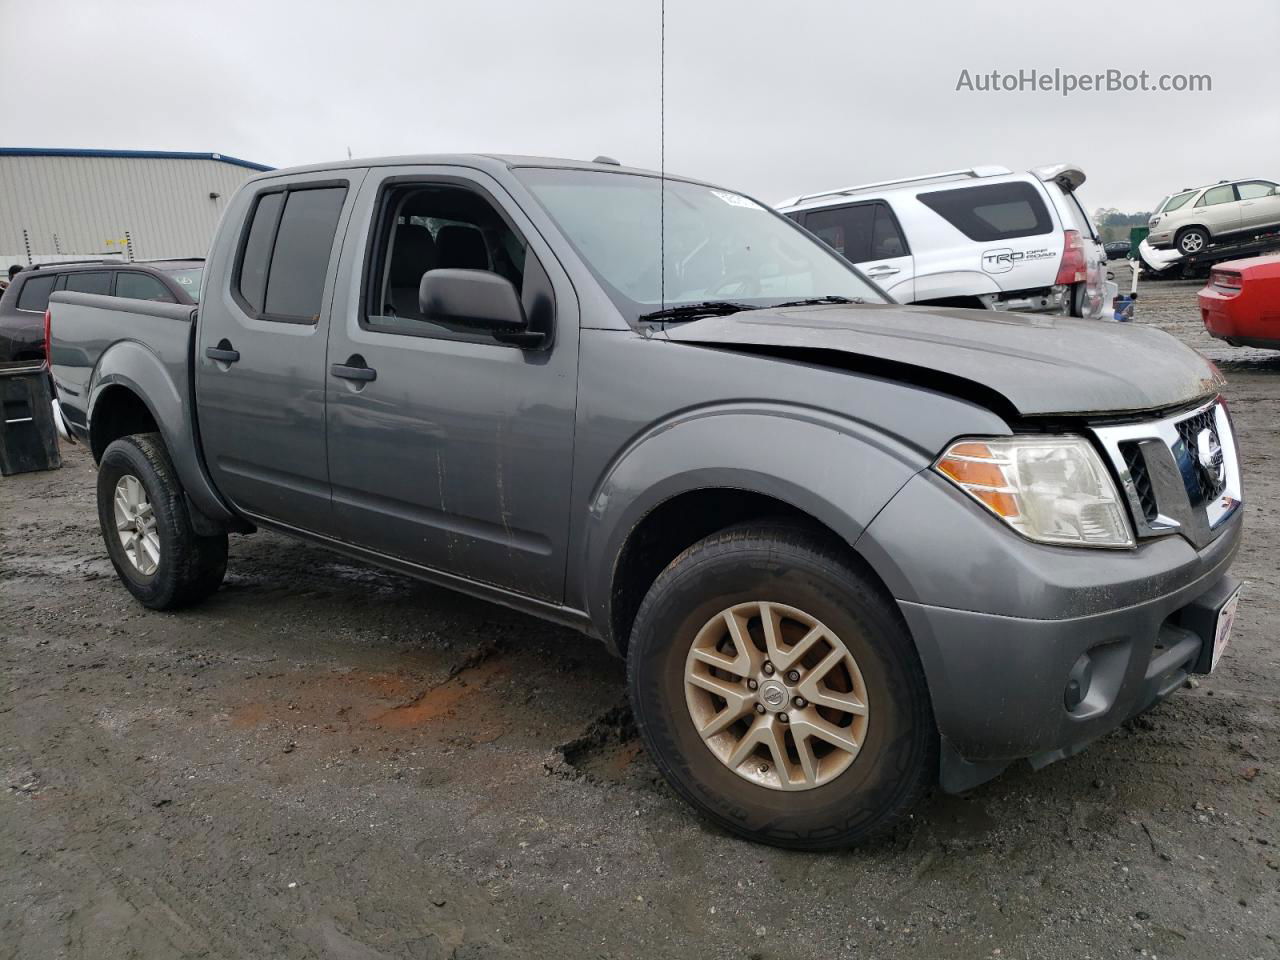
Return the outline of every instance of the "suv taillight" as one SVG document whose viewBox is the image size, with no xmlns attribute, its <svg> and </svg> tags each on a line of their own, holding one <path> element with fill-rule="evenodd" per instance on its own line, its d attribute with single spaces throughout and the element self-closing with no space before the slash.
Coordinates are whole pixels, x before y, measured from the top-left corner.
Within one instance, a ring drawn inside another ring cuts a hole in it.
<svg viewBox="0 0 1280 960">
<path fill-rule="evenodd" d="M 1210 282 L 1215 286 L 1226 289 L 1238 291 L 1242 289 L 1243 285 L 1243 279 L 1240 273 L 1225 271 L 1218 271 L 1216 270 L 1211 272 Z"/>
<path fill-rule="evenodd" d="M 1064 233 L 1064 249 L 1059 271 L 1055 283 L 1061 285 L 1067 285 L 1086 281 L 1087 265 L 1083 239 L 1079 231 L 1067 229 Z"/>
<path fill-rule="evenodd" d="M 44 316 L 44 349 L 46 366 L 51 367 L 51 309 L 46 309 Z"/>
</svg>

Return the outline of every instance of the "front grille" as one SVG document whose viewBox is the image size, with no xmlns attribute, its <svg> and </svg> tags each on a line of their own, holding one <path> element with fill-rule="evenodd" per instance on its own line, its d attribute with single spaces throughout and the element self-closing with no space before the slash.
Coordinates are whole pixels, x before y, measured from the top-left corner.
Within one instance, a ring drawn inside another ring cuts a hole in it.
<svg viewBox="0 0 1280 960">
<path fill-rule="evenodd" d="M 1145 422 L 1101 424 L 1092 429 L 1107 455 L 1127 501 L 1137 536 L 1141 539 L 1180 532 L 1199 548 L 1209 543 L 1222 523 L 1237 510 L 1243 500 L 1238 454 L 1227 408 L 1216 400 L 1190 412 Z"/>
<path fill-rule="evenodd" d="M 1120 445 L 1120 450 L 1138 498 L 1142 514 L 1149 523 L 1155 521 L 1158 516 L 1157 503 L 1145 460 L 1139 442 L 1128 442 Z"/>
<path fill-rule="evenodd" d="M 1226 487 L 1226 472 L 1223 468 L 1223 453 L 1217 427 L 1215 412 L 1212 407 L 1177 423 L 1176 428 L 1187 455 L 1178 461 L 1190 465 L 1192 475 L 1184 477 L 1193 503 L 1207 503 L 1217 499 Z"/>
</svg>

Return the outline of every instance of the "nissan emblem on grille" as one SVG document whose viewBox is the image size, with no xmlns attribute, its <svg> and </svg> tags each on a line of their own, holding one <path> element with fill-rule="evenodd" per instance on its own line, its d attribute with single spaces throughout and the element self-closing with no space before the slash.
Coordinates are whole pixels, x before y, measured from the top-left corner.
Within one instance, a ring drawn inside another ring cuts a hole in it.
<svg viewBox="0 0 1280 960">
<path fill-rule="evenodd" d="M 1213 429 L 1207 428 L 1200 431 L 1197 437 L 1197 453 L 1200 466 L 1207 476 L 1213 478 L 1214 487 L 1220 487 L 1225 480 L 1225 466 L 1222 449 Z"/>
</svg>

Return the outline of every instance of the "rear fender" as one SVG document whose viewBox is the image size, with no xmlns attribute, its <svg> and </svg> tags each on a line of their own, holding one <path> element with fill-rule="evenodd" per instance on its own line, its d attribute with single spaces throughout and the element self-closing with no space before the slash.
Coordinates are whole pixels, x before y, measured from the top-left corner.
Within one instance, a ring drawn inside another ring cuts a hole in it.
<svg viewBox="0 0 1280 960">
<path fill-rule="evenodd" d="M 158 428 L 185 492 L 193 505 L 215 523 L 228 523 L 235 519 L 211 485 L 199 460 L 191 419 L 191 399 L 186 392 L 186 384 L 177 384 L 164 364 L 152 351 L 137 341 L 123 340 L 111 345 L 100 358 L 89 383 L 88 404 L 90 432 L 94 418 L 106 409 L 102 404 L 110 404 L 116 388 L 128 390 L 138 398 L 149 411 Z"/>
</svg>

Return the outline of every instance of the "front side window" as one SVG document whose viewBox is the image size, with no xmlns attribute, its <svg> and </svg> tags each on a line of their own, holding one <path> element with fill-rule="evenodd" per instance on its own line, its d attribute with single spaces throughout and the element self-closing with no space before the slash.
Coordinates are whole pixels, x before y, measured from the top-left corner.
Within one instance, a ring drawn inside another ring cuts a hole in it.
<svg viewBox="0 0 1280 960">
<path fill-rule="evenodd" d="M 312 323 L 318 320 L 328 265 L 346 192 L 346 186 L 302 186 L 260 195 L 254 209 L 243 245 L 236 283 L 242 305 L 252 314 L 262 319 Z"/>
<path fill-rule="evenodd" d="M 1233 185 L 1224 185 L 1208 189 L 1203 196 L 1196 204 L 1196 206 L 1209 206 L 1236 201 Z"/>
<path fill-rule="evenodd" d="M 1237 184 L 1238 195 L 1241 200 L 1252 200 L 1270 196 L 1277 185 L 1270 182 L 1262 181 L 1254 181 Z"/>
<path fill-rule="evenodd" d="M 568 169 L 526 168 L 515 171 L 630 323 L 659 308 L 721 299 L 760 307 L 804 298 L 835 297 L 881 302 L 885 299 L 844 260 L 780 215 L 739 194 L 699 184 L 638 174 Z"/>
<path fill-rule="evenodd" d="M 64 289 L 68 292 L 73 292 L 97 294 L 106 294 L 110 293 L 111 275 L 108 271 L 90 271 L 88 272 L 77 272 L 67 274 Z"/>
<path fill-rule="evenodd" d="M 492 272 L 509 280 L 518 292 L 523 291 L 528 246 L 487 198 L 472 190 L 448 184 L 412 183 L 391 185 L 381 198 L 373 258 L 366 286 L 365 322 L 371 329 L 492 343 L 492 335 L 430 320 L 419 309 L 419 289 L 423 274 L 435 269 L 465 269 Z"/>
<path fill-rule="evenodd" d="M 1008 183 L 984 185 L 924 193 L 917 196 L 920 201 L 972 240 L 984 242 L 1001 241 L 1049 233 L 1054 229 L 1052 220 L 1040 194 L 1029 182 L 1016 181 Z"/>
<path fill-rule="evenodd" d="M 17 309 L 36 312 L 43 312 L 47 309 L 49 299 L 57 279 L 57 274 L 52 275 L 29 277 L 26 281 L 19 294 Z"/>
<path fill-rule="evenodd" d="M 161 281 L 149 275 L 130 271 L 117 273 L 116 280 L 115 295 L 119 297 L 160 302 L 173 302 L 175 298 Z"/>
</svg>

